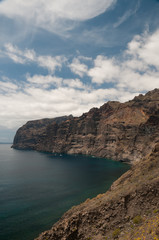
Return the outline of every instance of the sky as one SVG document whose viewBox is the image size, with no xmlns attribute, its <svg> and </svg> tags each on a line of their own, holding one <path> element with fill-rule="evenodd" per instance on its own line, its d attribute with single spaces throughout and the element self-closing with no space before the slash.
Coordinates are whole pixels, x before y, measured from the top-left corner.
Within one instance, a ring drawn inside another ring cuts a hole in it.
<svg viewBox="0 0 159 240">
<path fill-rule="evenodd" d="M 141 93 L 145 93 L 155 88 L 159 88 L 159 0 L 51 0 L 0 0 L 0 142 L 12 142 L 15 133 L 18 128 L 30 120 L 45 118 L 53 118 L 59 116 L 68 115 L 79 116 L 93 107 L 99 107 L 106 102 L 112 100 L 124 102 Z"/>
</svg>

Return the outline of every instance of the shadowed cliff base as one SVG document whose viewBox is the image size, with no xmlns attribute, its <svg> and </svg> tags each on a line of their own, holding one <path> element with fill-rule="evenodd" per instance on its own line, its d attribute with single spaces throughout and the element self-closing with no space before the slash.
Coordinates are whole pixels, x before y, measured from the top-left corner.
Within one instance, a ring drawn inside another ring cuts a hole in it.
<svg viewBox="0 0 159 240">
<path fill-rule="evenodd" d="M 79 117 L 74 117 L 70 116 L 52 119 L 45 119 L 27 122 L 25 125 L 18 129 L 12 147 L 19 149 L 31 149 L 39 151 L 43 151 L 56 153 L 81 154 L 92 155 L 98 157 L 110 158 L 114 160 L 130 162 L 133 163 L 143 158 L 146 154 L 150 154 L 155 145 L 159 140 L 158 129 L 159 131 L 159 89 L 151 91 L 144 95 L 139 95 L 132 100 L 125 103 L 116 102 L 114 101 L 108 102 L 99 108 L 93 108 L 88 112 Z"/>
</svg>

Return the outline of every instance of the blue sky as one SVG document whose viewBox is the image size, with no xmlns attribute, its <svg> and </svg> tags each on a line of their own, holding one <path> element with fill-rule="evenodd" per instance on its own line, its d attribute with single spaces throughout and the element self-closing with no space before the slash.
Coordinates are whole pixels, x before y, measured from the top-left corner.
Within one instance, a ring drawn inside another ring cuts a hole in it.
<svg viewBox="0 0 159 240">
<path fill-rule="evenodd" d="M 91 108 L 100 106 L 105 102 L 111 100 L 117 100 L 123 102 L 133 98 L 134 96 L 159 87 L 159 1 L 157 0 L 87 0 L 83 1 L 79 0 L 30 0 L 26 1 L 20 0 L 4 0 L 0 2 L 0 122 L 0 142 L 11 142 L 16 129 L 29 120 L 42 118 L 53 117 L 72 114 L 77 117 Z"/>
</svg>

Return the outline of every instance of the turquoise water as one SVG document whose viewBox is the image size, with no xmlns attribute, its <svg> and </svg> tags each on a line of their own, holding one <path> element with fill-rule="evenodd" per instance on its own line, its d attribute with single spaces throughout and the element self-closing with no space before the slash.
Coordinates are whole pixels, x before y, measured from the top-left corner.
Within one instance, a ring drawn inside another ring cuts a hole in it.
<svg viewBox="0 0 159 240">
<path fill-rule="evenodd" d="M 87 157 L 83 156 L 57 155 L 35 152 L 37 151 L 22 151 L 11 149 L 9 144 L 0 144 L 0 239 L 5 240 L 31 240 L 38 236 L 41 232 L 50 228 L 62 215 L 62 214 L 72 206 L 80 203 L 86 199 L 91 198 L 107 190 L 115 179 L 116 179 L 127 170 L 129 169 L 129 166 L 123 163 L 111 161 L 112 160 Z"/>
</svg>

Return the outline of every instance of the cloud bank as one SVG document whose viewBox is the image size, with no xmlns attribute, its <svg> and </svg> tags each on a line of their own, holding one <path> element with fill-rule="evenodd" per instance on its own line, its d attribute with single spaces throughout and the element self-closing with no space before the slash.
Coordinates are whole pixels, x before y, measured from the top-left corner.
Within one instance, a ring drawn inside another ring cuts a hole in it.
<svg viewBox="0 0 159 240">
<path fill-rule="evenodd" d="M 99 55 L 94 59 L 83 56 L 79 56 L 75 58 L 70 59 L 64 56 L 43 56 L 39 55 L 32 49 L 26 49 L 22 50 L 17 47 L 10 44 L 5 45 L 4 55 L 8 57 L 16 64 L 30 64 L 34 63 L 48 70 L 48 75 L 43 75 L 37 74 L 33 75 L 27 74 L 25 81 L 21 82 L 16 81 L 3 76 L 0 80 L 0 125 L 9 128 L 18 127 L 30 119 L 34 119 L 59 116 L 71 114 L 78 116 L 84 112 L 88 111 L 92 107 L 101 105 L 108 100 L 114 100 L 125 101 L 131 99 L 136 95 L 159 87 L 159 29 L 153 33 L 144 32 L 142 35 L 136 35 L 128 44 L 126 49 L 121 56 L 110 58 L 103 55 Z M 59 77 L 56 72 L 56 67 L 60 71 L 63 66 L 68 70 L 74 74 L 74 78 Z M 90 81 L 84 81 L 87 77 Z"/>
</svg>

